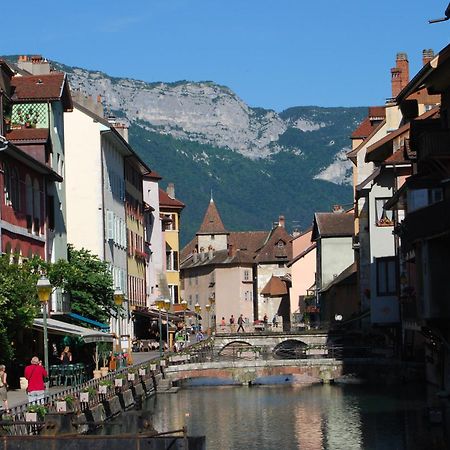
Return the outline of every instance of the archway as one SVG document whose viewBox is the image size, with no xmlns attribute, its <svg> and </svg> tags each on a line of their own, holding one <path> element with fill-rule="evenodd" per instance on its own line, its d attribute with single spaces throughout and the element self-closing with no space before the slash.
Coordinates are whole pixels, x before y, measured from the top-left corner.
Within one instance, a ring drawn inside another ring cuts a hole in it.
<svg viewBox="0 0 450 450">
<path fill-rule="evenodd" d="M 295 359 L 306 358 L 307 345 L 305 342 L 293 339 L 289 339 L 276 345 L 273 350 L 273 354 L 274 358 L 279 359 Z"/>
</svg>

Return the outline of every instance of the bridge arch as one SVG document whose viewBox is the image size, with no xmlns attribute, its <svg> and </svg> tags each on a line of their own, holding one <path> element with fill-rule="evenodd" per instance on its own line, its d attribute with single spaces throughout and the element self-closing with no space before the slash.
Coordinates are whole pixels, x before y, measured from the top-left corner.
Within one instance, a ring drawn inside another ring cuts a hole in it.
<svg viewBox="0 0 450 450">
<path fill-rule="evenodd" d="M 235 340 L 224 345 L 218 352 L 218 356 L 222 358 L 243 359 L 254 358 L 259 349 L 248 342 L 243 340 Z"/>
<path fill-rule="evenodd" d="M 277 344 L 274 348 L 272 352 L 275 358 L 280 359 L 293 359 L 306 358 L 306 353 L 308 345 L 304 342 L 300 340 L 296 339 L 287 339 Z"/>
</svg>

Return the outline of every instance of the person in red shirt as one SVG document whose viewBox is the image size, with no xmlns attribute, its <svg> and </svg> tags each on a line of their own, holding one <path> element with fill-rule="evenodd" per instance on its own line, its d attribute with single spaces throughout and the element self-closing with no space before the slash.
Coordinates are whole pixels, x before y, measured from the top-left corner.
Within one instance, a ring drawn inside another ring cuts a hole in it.
<svg viewBox="0 0 450 450">
<path fill-rule="evenodd" d="M 27 393 L 29 402 L 40 402 L 44 399 L 45 389 L 44 378 L 48 376 L 46 371 L 44 367 L 42 367 L 42 363 L 36 355 L 31 360 L 31 364 L 25 368 L 24 376 L 28 381 Z"/>
</svg>

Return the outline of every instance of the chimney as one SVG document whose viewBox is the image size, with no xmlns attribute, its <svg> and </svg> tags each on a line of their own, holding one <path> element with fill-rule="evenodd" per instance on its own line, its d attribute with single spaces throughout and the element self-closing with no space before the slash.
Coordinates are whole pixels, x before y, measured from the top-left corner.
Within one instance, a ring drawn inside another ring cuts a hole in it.
<svg viewBox="0 0 450 450">
<path fill-rule="evenodd" d="M 431 49 L 424 49 L 422 52 L 422 61 L 424 66 L 430 62 L 434 57 L 434 51 Z"/>
<path fill-rule="evenodd" d="M 170 198 L 175 199 L 175 188 L 174 183 L 168 183 L 166 190 L 167 193 Z"/>
<path fill-rule="evenodd" d="M 280 214 L 279 219 L 278 226 L 284 228 L 285 228 L 285 217 L 281 215 Z"/>
<path fill-rule="evenodd" d="M 408 84 L 409 80 L 409 64 L 408 59 L 406 53 L 397 53 L 396 62 L 396 67 L 391 69 L 391 79 L 392 97 L 396 98 L 403 88 Z"/>
<path fill-rule="evenodd" d="M 301 235 L 301 233 L 299 229 L 295 228 L 292 233 L 292 236 L 295 238 Z"/>
<path fill-rule="evenodd" d="M 332 210 L 333 213 L 343 213 L 344 211 L 343 207 L 340 205 L 333 205 Z"/>
<path fill-rule="evenodd" d="M 34 55 L 30 57 L 24 55 L 19 56 L 17 64 L 19 68 L 28 72 L 34 75 L 39 75 L 48 74 L 51 72 L 50 63 L 44 58 L 40 55 Z"/>
</svg>

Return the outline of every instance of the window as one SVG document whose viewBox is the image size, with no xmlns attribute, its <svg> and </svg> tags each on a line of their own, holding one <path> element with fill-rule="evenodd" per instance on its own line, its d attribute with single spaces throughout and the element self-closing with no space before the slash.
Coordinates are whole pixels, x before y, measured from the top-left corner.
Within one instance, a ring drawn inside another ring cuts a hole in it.
<svg viewBox="0 0 450 450">
<path fill-rule="evenodd" d="M 384 258 L 376 258 L 377 282 L 377 292 L 378 296 L 389 296 L 396 295 L 397 291 L 396 270 L 395 257 L 388 257 Z"/>
<path fill-rule="evenodd" d="M 393 211 L 384 209 L 384 206 L 389 199 L 390 198 L 377 198 L 375 201 L 376 225 L 381 227 L 384 226 L 393 226 Z"/>
<path fill-rule="evenodd" d="M 408 198 L 407 202 L 408 206 L 408 212 L 412 212 L 418 209 L 426 207 L 443 200 L 443 193 L 442 188 L 432 188 L 430 189 L 416 189 L 408 191 Z"/>
<path fill-rule="evenodd" d="M 244 270 L 244 281 L 249 281 L 250 279 L 250 271 L 248 270 Z"/>
<path fill-rule="evenodd" d="M 166 250 L 166 270 L 178 271 L 178 252 L 170 250 Z"/>
</svg>

